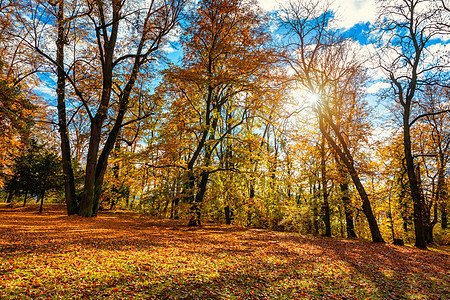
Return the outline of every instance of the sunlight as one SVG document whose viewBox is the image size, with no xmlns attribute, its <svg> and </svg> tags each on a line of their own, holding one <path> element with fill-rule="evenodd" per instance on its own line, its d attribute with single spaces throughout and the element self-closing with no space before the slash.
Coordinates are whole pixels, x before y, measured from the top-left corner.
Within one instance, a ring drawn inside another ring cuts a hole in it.
<svg viewBox="0 0 450 300">
<path fill-rule="evenodd" d="M 298 88 L 296 89 L 292 89 L 290 93 L 291 101 L 283 107 L 285 111 L 288 115 L 294 115 L 298 118 L 302 119 L 303 121 L 308 120 L 311 116 L 311 109 L 314 110 L 317 106 L 320 100 L 320 95 L 308 89 L 302 88 Z"/>
<path fill-rule="evenodd" d="M 315 92 L 308 89 L 295 89 L 294 91 L 293 89 L 291 94 L 293 98 L 298 103 L 294 103 L 297 105 L 301 104 L 309 107 L 313 107 L 318 104 L 320 100 L 320 95 Z"/>
<path fill-rule="evenodd" d="M 318 105 L 320 100 L 320 96 L 316 93 L 312 91 L 308 91 L 305 96 L 305 99 L 306 101 L 309 105 L 310 106 L 314 107 Z"/>
</svg>

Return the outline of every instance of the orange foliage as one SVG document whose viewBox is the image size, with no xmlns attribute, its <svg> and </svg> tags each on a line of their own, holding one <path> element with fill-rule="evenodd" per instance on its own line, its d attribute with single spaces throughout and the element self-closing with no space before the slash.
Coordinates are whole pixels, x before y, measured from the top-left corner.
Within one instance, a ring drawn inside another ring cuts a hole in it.
<svg viewBox="0 0 450 300">
<path fill-rule="evenodd" d="M 288 299 L 344 298 L 348 299 L 379 298 L 405 298 L 436 299 L 444 298 L 450 287 L 447 274 L 450 270 L 449 255 L 418 250 L 408 247 L 313 237 L 210 224 L 194 229 L 182 225 L 181 221 L 177 221 L 144 217 L 138 214 L 126 212 L 101 212 L 97 218 L 87 219 L 76 216 L 67 217 L 61 207 L 47 207 L 41 215 L 36 214 L 33 207 L 11 209 L 0 205 L 0 297 L 21 299 L 45 297 L 56 298 L 97 298 L 120 299 L 129 298 L 162 299 L 278 299 L 284 297 Z"/>
</svg>

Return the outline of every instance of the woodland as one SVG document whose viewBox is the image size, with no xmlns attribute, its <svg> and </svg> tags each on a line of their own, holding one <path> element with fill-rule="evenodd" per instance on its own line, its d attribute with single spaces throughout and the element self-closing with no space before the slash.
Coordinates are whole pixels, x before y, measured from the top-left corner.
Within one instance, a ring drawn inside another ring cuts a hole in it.
<svg viewBox="0 0 450 300">
<path fill-rule="evenodd" d="M 117 220 L 142 229 L 141 216 L 171 224 L 188 235 L 185 241 L 202 240 L 202 230 L 231 231 L 224 239 L 250 240 L 275 246 L 275 240 L 285 240 L 288 251 L 292 240 L 328 250 L 344 247 L 329 237 L 344 239 L 358 251 L 404 251 L 431 261 L 434 254 L 411 248 L 383 244 L 411 245 L 420 249 L 450 244 L 449 213 L 450 106 L 449 67 L 450 7 L 445 0 L 376 0 L 377 18 L 374 23 L 360 24 L 360 33 L 338 27 L 340 17 L 332 11 L 328 2 L 315 0 L 291 0 L 282 2 L 276 12 L 265 12 L 252 0 L 47 0 L 0 0 L 0 198 L 12 208 L 10 216 L 31 222 L 42 220 L 57 227 L 61 220 L 76 223 L 72 233 L 100 224 L 115 212 L 128 211 Z M 434 277 L 448 284 L 448 255 L 436 259 L 444 269 Z M 38 201 L 41 215 L 33 215 L 27 210 L 13 209 Z M 272 254 L 273 264 L 289 261 L 277 247 Z M 54 205 L 64 205 L 66 217 L 49 214 Z M 246 244 L 235 242 L 233 253 L 245 250 Z M 266 265 L 260 272 L 277 272 L 283 269 Z M 262 229 L 274 240 L 257 239 Z M 6 239 L 8 228 L 3 225 L 4 243 L 17 245 Z M 100 245 L 95 255 L 102 256 L 108 248 Z M 173 259 L 184 260 L 180 253 L 168 254 Z M 230 260 L 225 250 L 214 255 Z M 142 262 L 139 272 L 146 272 L 146 262 Z M 354 276 L 339 265 L 344 276 Z M 265 281 L 256 278 L 254 283 L 263 286 Z M 155 240 L 146 247 L 160 247 Z M 428 293 L 437 284 L 430 281 Z M 359 244 L 359 240 L 367 240 L 374 243 Z M 238 260 L 224 264 L 238 265 Z M 242 279 L 232 278 L 237 285 Z"/>
</svg>

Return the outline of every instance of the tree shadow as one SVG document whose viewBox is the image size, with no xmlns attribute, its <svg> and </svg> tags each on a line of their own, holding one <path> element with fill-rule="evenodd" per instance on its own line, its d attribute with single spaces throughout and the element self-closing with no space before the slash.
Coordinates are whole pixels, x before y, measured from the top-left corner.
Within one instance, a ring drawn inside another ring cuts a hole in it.
<svg viewBox="0 0 450 300">
<path fill-rule="evenodd" d="M 98 218 L 86 219 L 80 217 L 51 213 L 36 216 L 28 212 L 10 212 L 4 213 L 0 212 L 1 259 L 5 261 L 9 259 L 27 260 L 32 256 L 49 255 L 65 257 L 65 253 L 77 253 L 85 249 L 100 255 L 93 260 L 105 259 L 96 263 L 106 271 L 92 277 L 78 268 L 75 280 L 82 282 L 81 286 L 71 284 L 67 274 L 48 277 L 47 285 L 55 287 L 54 293 L 65 297 L 86 298 L 128 298 L 163 299 L 219 299 L 230 298 L 253 299 L 327 299 L 333 297 L 344 299 L 359 299 L 367 297 L 382 299 L 404 299 L 413 298 L 444 299 L 449 297 L 450 282 L 449 277 L 450 256 L 405 247 L 348 240 L 312 237 L 253 229 L 247 229 L 211 224 L 196 228 L 187 228 L 182 221 L 139 217 L 135 214 L 102 212 Z M 120 261 L 127 267 L 120 273 L 108 272 L 108 259 L 113 260 L 122 253 L 131 253 Z M 0 276 L 7 279 L 14 275 L 15 268 L 1 266 Z M 26 290 L 41 291 L 29 282 L 22 289 L 18 288 L 17 295 Z M 56 289 L 54 282 L 68 282 L 69 288 Z M 79 261 L 88 266 L 90 257 L 81 257 Z"/>
</svg>

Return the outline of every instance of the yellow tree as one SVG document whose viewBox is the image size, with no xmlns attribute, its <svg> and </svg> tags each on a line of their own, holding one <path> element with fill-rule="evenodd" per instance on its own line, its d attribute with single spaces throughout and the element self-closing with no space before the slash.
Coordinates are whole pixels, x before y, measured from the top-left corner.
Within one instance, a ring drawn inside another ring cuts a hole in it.
<svg viewBox="0 0 450 300">
<path fill-rule="evenodd" d="M 346 167 L 362 201 L 362 208 L 368 222 L 373 242 L 384 242 L 379 230 L 378 225 L 372 210 L 368 195 L 361 181 L 358 170 L 355 166 L 353 155 L 341 129 L 336 122 L 335 110 L 333 106 L 335 101 L 340 100 L 345 101 L 345 97 L 350 96 L 356 90 L 346 91 L 350 86 L 359 89 L 363 86 L 358 83 L 365 75 L 360 63 L 356 58 L 356 54 L 351 50 L 350 43 L 344 40 L 329 30 L 329 24 L 332 20 L 332 16 L 327 5 L 323 5 L 318 2 L 305 1 L 291 2 L 283 12 L 281 19 L 282 24 L 288 31 L 290 35 L 289 48 L 285 60 L 294 72 L 293 80 L 304 88 L 316 93 L 320 98 L 315 110 L 319 121 L 319 129 L 330 147 L 335 151 L 342 162 Z M 326 130 L 326 125 L 330 127 L 330 131 Z"/>
<path fill-rule="evenodd" d="M 251 116 L 260 104 L 258 94 L 264 87 L 270 73 L 269 68 L 271 53 L 266 47 L 269 36 L 263 25 L 263 20 L 260 16 L 261 12 L 253 1 L 237 0 L 222 0 L 218 1 L 206 0 L 200 2 L 193 12 L 187 19 L 182 40 L 184 53 L 181 68 L 173 67 L 166 72 L 166 80 L 175 104 L 187 108 L 180 112 L 185 116 L 176 116 L 175 122 L 184 120 L 187 132 L 193 141 L 192 148 L 186 153 L 184 200 L 190 204 L 193 212 L 190 224 L 197 225 L 200 221 L 200 207 L 205 194 L 210 174 L 219 171 L 213 165 L 212 157 L 217 146 L 223 141 L 231 139 L 232 133 Z M 186 120 L 187 114 L 193 119 Z"/>
<path fill-rule="evenodd" d="M 20 1 L 0 1 L 0 50 L 2 54 L 0 60 L 0 189 L 4 184 L 4 179 L 9 176 L 8 166 L 11 162 L 10 159 L 12 153 L 22 148 L 26 142 L 35 118 L 35 108 L 38 103 L 36 95 L 31 92 L 30 88 L 34 80 L 33 75 L 37 72 L 39 65 L 39 61 L 29 53 L 24 45 L 17 40 L 18 29 L 14 25 L 15 21 L 14 14 L 24 4 Z"/>
<path fill-rule="evenodd" d="M 420 187 L 423 198 L 423 223 L 425 230 L 425 236 L 427 243 L 433 243 L 433 227 L 438 221 L 438 209 L 441 210 L 441 227 L 446 228 L 447 223 L 446 216 L 448 197 L 447 182 L 447 167 L 450 156 L 450 136 L 448 124 L 449 118 L 448 113 L 442 113 L 446 110 L 449 97 L 447 88 L 440 86 L 435 87 L 425 86 L 424 97 L 421 103 L 421 110 L 424 112 L 422 120 L 418 121 L 414 132 L 413 145 L 417 149 L 416 158 L 420 162 L 418 175 L 420 179 Z M 423 173 L 421 177 L 419 173 Z"/>
</svg>

